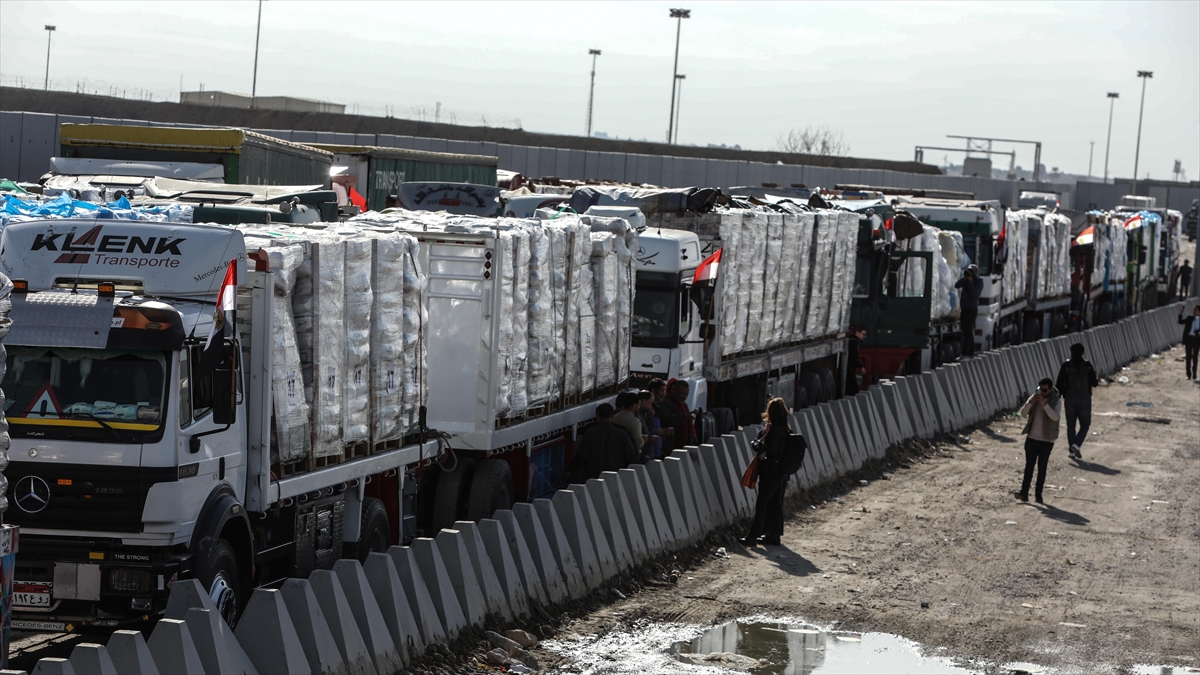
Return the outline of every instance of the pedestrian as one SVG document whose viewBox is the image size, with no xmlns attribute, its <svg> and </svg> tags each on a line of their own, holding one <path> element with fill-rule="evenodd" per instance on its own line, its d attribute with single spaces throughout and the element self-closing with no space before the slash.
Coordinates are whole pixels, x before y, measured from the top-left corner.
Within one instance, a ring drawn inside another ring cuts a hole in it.
<svg viewBox="0 0 1200 675">
<path fill-rule="evenodd" d="M 960 321 L 963 334 L 963 356 L 973 356 L 975 352 L 975 326 L 978 313 L 979 299 L 983 291 L 983 280 L 979 277 L 978 268 L 974 263 L 966 268 L 961 279 L 956 282 L 955 287 L 961 289 L 960 298 Z"/>
<path fill-rule="evenodd" d="M 783 398 L 774 398 L 769 401 L 766 411 L 762 415 L 764 426 L 753 445 L 756 449 L 758 461 L 758 493 L 753 520 L 749 532 L 740 542 L 746 546 L 754 546 L 760 543 L 770 546 L 778 546 L 783 532 L 783 498 L 788 475 L 781 468 L 788 437 L 791 432 L 788 421 L 789 412 Z"/>
<path fill-rule="evenodd" d="M 583 483 L 592 478 L 599 478 L 603 471 L 617 471 L 626 467 L 637 460 L 637 453 L 627 432 L 613 424 L 615 410 L 611 404 L 603 403 L 596 407 L 596 421 L 579 439 L 567 471 L 567 482 Z"/>
<path fill-rule="evenodd" d="M 1200 302 L 1193 306 L 1193 316 L 1185 319 L 1183 306 L 1181 307 L 1178 322 L 1184 326 L 1182 339 L 1185 349 L 1185 366 L 1187 379 L 1197 380 L 1197 362 L 1200 355 Z"/>
<path fill-rule="evenodd" d="M 1092 389 L 1100 385 L 1093 365 L 1084 358 L 1085 348 L 1082 343 L 1075 343 L 1070 346 L 1071 356 L 1060 368 L 1056 381 L 1056 387 L 1064 399 L 1064 411 L 1067 424 L 1069 455 L 1076 459 L 1082 459 L 1081 448 L 1090 427 L 1091 417 Z"/>
<path fill-rule="evenodd" d="M 638 416 L 642 424 L 645 441 L 642 450 L 642 456 L 645 461 L 662 457 L 662 440 L 661 423 L 655 412 L 653 405 L 654 397 L 650 391 L 644 390 L 638 393 L 639 399 Z"/>
<path fill-rule="evenodd" d="M 1180 269 L 1178 275 L 1179 284 L 1178 289 L 1178 297 L 1185 298 L 1191 294 L 1191 282 L 1193 270 L 1188 260 L 1184 260 L 1183 265 Z"/>
<path fill-rule="evenodd" d="M 1035 497 L 1036 503 L 1043 503 L 1043 493 L 1048 461 L 1054 442 L 1058 438 L 1062 399 L 1051 378 L 1042 378 L 1039 383 L 1038 390 L 1030 397 L 1022 408 L 1021 413 L 1029 417 L 1022 432 L 1026 435 L 1025 447 L 1026 461 L 1022 486 L 1016 497 L 1022 501 L 1028 502 L 1028 495 L 1035 464 L 1038 470 Z"/>
<path fill-rule="evenodd" d="M 640 458 L 642 453 L 644 441 L 641 422 L 638 418 L 636 412 L 639 406 L 638 394 L 634 392 L 622 392 L 616 396 L 616 412 L 613 423 L 627 432 Z"/>
<path fill-rule="evenodd" d="M 660 378 L 652 378 L 647 386 L 647 390 L 651 392 L 652 396 L 652 406 L 655 416 L 659 418 L 663 439 L 661 450 L 664 453 L 669 452 L 673 440 L 674 428 L 666 424 L 663 420 L 663 407 L 668 391 L 668 383 Z"/>
<path fill-rule="evenodd" d="M 687 403 L 690 387 L 686 381 L 680 380 L 673 380 L 668 389 L 668 396 L 661 402 L 659 410 L 659 416 L 665 431 L 669 428 L 673 431 L 667 432 L 663 450 L 664 454 L 672 450 L 694 445 L 698 441 L 692 414 Z"/>
</svg>

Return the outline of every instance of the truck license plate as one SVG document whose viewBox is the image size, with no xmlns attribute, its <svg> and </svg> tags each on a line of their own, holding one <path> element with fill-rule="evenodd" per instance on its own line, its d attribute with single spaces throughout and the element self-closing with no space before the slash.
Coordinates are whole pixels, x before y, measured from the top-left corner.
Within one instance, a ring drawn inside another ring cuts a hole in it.
<svg viewBox="0 0 1200 675">
<path fill-rule="evenodd" d="M 15 606 L 34 607 L 50 607 L 51 601 L 52 583 L 23 582 L 14 581 L 13 588 L 13 602 Z"/>
</svg>

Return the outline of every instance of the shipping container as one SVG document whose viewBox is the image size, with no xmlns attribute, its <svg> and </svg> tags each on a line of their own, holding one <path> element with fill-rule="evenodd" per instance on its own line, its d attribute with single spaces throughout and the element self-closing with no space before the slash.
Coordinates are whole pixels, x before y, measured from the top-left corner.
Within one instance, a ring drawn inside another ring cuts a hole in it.
<svg viewBox="0 0 1200 675">
<path fill-rule="evenodd" d="M 345 166 L 345 173 L 353 178 L 354 188 L 366 198 L 367 210 L 379 211 L 387 207 L 387 197 L 398 193 L 400 182 L 446 182 L 493 186 L 497 185 L 497 170 L 498 158 L 494 156 L 455 154 L 372 146 L 355 146 L 313 143 L 309 146 L 333 153 L 333 164 L 339 171 Z"/>
<path fill-rule="evenodd" d="M 298 185 L 329 186 L 333 154 L 327 151 L 237 128 L 190 128 L 63 123 L 60 130 L 60 157 L 220 164 L 224 169 L 224 182 L 234 184 Z"/>
</svg>

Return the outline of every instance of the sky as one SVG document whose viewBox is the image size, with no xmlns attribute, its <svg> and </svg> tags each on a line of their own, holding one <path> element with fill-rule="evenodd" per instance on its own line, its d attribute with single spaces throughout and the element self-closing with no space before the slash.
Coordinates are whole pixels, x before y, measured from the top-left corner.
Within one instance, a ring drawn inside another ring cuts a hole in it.
<svg viewBox="0 0 1200 675">
<path fill-rule="evenodd" d="M 1200 179 L 1200 2 L 1045 2 L 723 3 L 687 1 L 692 16 L 679 26 L 680 144 L 735 144 L 747 149 L 771 150 L 789 129 L 823 125 L 842 132 L 853 156 L 910 161 L 915 145 L 963 147 L 947 134 L 1042 141 L 1044 165 L 1087 176 L 1093 140 L 1092 174 L 1103 175 L 1110 92 L 1120 93 L 1113 114 L 1109 174 L 1122 177 L 1133 175 L 1141 85 L 1137 70 L 1153 71 L 1146 88 L 1138 175 L 1168 180 L 1177 159 L 1191 181 Z M 622 138 L 664 140 L 667 132 L 677 21 L 668 17 L 672 5 L 653 2 L 472 3 L 310 2 L 264 1 L 257 84 L 259 95 L 289 95 L 347 103 L 347 112 L 432 119 L 440 103 L 440 120 L 576 135 L 584 135 L 592 49 L 603 50 L 596 67 L 593 130 Z M 258 2 L 32 2 L 0 1 L 0 83 L 42 87 L 46 66 L 46 24 L 56 25 L 50 52 L 50 87 L 177 101 L 179 90 L 251 91 Z M 995 143 L 994 150 L 1017 150 L 1017 165 L 1032 167 L 1032 146 Z M 927 163 L 961 163 L 962 153 L 926 151 Z"/>
</svg>

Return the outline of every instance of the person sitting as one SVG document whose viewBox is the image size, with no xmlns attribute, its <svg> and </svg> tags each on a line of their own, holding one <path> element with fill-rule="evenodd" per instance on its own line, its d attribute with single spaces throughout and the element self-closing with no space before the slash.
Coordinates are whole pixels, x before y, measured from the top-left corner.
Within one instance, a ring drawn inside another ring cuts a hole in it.
<svg viewBox="0 0 1200 675">
<path fill-rule="evenodd" d="M 566 473 L 568 482 L 583 483 L 592 478 L 598 478 L 603 471 L 617 471 L 638 460 L 637 453 L 627 431 L 612 424 L 615 412 L 612 404 L 604 403 L 596 407 L 596 421 L 580 438 Z"/>
</svg>

